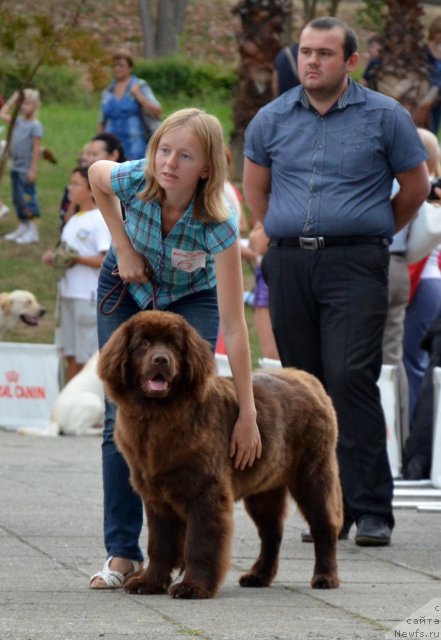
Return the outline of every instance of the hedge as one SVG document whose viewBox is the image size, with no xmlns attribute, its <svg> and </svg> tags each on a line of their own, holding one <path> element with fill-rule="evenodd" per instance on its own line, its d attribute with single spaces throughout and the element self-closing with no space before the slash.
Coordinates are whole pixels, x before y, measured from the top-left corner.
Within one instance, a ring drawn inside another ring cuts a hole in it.
<svg viewBox="0 0 441 640">
<path fill-rule="evenodd" d="M 185 95 L 190 98 L 201 97 L 212 91 L 218 92 L 222 91 L 231 92 L 237 81 L 235 72 L 222 67 L 206 64 L 198 64 L 186 61 L 176 57 L 160 58 L 152 60 L 137 60 L 135 66 L 135 74 L 147 81 L 157 95 Z"/>
<path fill-rule="evenodd" d="M 212 93 L 222 94 L 224 90 L 230 94 L 236 83 L 236 75 L 233 71 L 212 65 L 191 63 L 175 57 L 171 58 L 159 58 L 152 60 L 137 60 L 134 71 L 137 76 L 146 80 L 158 96 L 166 96 L 171 97 L 179 95 L 193 99 L 202 98 Z M 66 66 L 41 66 L 31 86 L 40 90 L 43 103 L 64 103 L 88 105 L 94 96 L 93 92 L 88 86 L 87 80 L 80 69 L 73 69 Z M 0 61 L 0 93 L 5 98 L 11 95 L 20 84 L 20 72 L 15 63 L 4 59 Z M 106 74 L 103 73 L 103 83 L 107 82 L 106 75 L 111 70 L 105 70 Z"/>
</svg>

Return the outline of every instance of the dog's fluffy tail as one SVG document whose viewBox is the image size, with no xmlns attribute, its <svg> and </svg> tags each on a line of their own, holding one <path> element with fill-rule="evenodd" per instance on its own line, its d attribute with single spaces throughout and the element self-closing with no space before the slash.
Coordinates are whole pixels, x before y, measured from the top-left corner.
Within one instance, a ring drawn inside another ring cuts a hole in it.
<svg viewBox="0 0 441 640">
<path fill-rule="evenodd" d="M 40 427 L 42 428 L 34 427 L 21 427 L 16 430 L 18 434 L 25 435 L 32 435 L 50 437 L 54 437 L 60 435 L 60 430 L 58 425 L 55 421 L 51 421 L 46 427 Z"/>
</svg>

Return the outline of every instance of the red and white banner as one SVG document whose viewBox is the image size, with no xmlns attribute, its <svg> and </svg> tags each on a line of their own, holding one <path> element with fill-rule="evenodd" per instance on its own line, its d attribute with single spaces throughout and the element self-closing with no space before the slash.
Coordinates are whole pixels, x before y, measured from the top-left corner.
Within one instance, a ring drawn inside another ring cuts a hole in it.
<svg viewBox="0 0 441 640">
<path fill-rule="evenodd" d="M 51 409 L 60 389 L 59 381 L 60 373 L 60 358 L 59 351 L 55 345 L 40 344 L 0 343 L 0 426 L 12 429 L 23 427 L 37 427 L 46 426 L 50 420 Z"/>
</svg>

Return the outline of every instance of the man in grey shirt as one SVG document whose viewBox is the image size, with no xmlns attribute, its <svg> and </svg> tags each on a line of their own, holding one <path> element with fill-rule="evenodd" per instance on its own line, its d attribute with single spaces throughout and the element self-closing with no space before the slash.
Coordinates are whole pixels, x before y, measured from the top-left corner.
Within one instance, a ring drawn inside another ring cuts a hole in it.
<svg viewBox="0 0 441 640">
<path fill-rule="evenodd" d="M 325 17 L 314 20 L 305 27 L 300 37 L 298 61 L 300 84 L 261 109 L 251 121 L 245 136 L 244 190 L 246 200 L 255 218 L 262 220 L 271 243 L 261 265 L 269 287 L 269 304 L 273 328 L 282 364 L 304 369 L 319 377 L 333 400 L 339 423 L 338 453 L 345 504 L 345 527 L 357 522 L 356 544 L 373 546 L 389 544 L 394 521 L 392 510 L 393 483 L 387 457 L 385 424 L 377 382 L 382 366 L 381 342 L 387 309 L 388 247 L 393 234 L 411 219 L 430 190 L 425 160 L 427 156 L 408 112 L 395 101 L 356 84 L 348 77 L 359 61 L 357 36 L 351 28 L 336 18 Z M 395 175 L 401 189 L 391 201 L 391 186 Z M 311 536 L 320 535 L 320 522 L 311 525 Z"/>
</svg>

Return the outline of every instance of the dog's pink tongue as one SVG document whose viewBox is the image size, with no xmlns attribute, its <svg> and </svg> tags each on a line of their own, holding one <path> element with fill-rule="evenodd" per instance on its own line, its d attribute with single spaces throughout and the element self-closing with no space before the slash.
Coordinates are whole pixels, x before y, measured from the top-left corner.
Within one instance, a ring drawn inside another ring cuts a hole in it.
<svg viewBox="0 0 441 640">
<path fill-rule="evenodd" d="M 22 315 L 21 318 L 26 324 L 33 326 L 37 326 L 38 324 L 38 319 L 32 317 L 27 315 Z"/>
<path fill-rule="evenodd" d="M 151 391 L 163 391 L 167 389 L 168 384 L 166 380 L 159 378 L 157 379 L 150 379 L 148 382 L 148 389 Z"/>
</svg>

